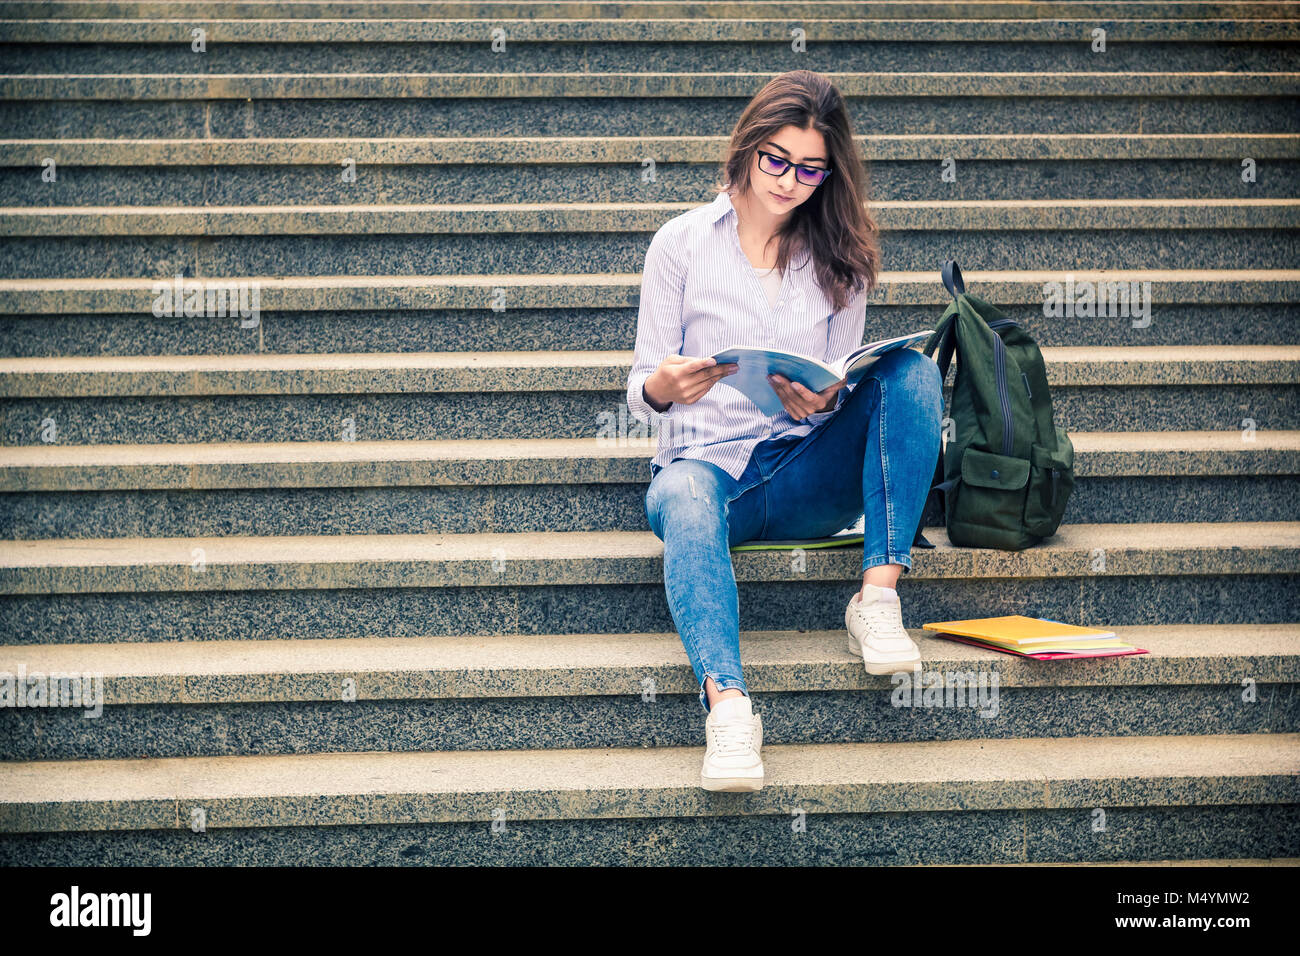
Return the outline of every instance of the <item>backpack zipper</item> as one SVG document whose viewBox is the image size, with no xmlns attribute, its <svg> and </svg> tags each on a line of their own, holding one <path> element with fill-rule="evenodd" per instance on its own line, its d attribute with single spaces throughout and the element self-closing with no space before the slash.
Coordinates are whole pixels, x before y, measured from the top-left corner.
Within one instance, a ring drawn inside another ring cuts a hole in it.
<svg viewBox="0 0 1300 956">
<path fill-rule="evenodd" d="M 994 331 L 994 360 L 995 372 L 1004 425 L 1003 448 L 1002 454 L 1007 457 L 1012 457 L 1014 435 L 1014 423 L 1006 380 L 1005 357 L 1006 350 L 1000 336 Z"/>
</svg>

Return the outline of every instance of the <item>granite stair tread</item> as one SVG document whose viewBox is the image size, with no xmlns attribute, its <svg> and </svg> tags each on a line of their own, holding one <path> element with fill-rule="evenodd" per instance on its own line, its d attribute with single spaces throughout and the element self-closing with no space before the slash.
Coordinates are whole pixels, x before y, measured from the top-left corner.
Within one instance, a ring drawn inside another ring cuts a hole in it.
<svg viewBox="0 0 1300 956">
<path fill-rule="evenodd" d="M 398 19 L 382 16 L 364 19 L 325 19 L 227 18 L 219 5 L 214 5 L 214 16 L 203 20 L 210 42 L 238 43 L 433 42 L 464 42 L 481 38 L 478 21 L 437 17 Z M 1097 24 L 1096 19 L 987 19 L 929 20 L 863 17 L 811 18 L 804 23 L 809 41 L 1063 41 L 1076 42 Z M 631 42 L 783 40 L 788 20 L 765 17 L 744 18 L 652 19 L 632 16 L 606 19 L 558 20 L 550 18 L 518 18 L 511 21 L 511 39 L 516 43 L 543 41 Z M 115 19 L 44 19 L 0 20 L 0 42 L 109 43 L 188 42 L 193 22 L 187 19 L 147 19 L 134 16 Z M 1110 42 L 1276 41 L 1300 38 L 1300 21 L 1266 19 L 1243 20 L 1134 18 L 1107 21 Z"/>
<path fill-rule="evenodd" d="M 650 531 L 555 532 L 188 537 L 12 540 L 0 542 L 0 594 L 23 594 L 143 591 L 368 587 L 443 587 L 661 582 L 663 543 Z M 1170 574 L 1289 574 L 1300 561 L 1300 521 L 1070 524 L 1042 543 L 1020 552 L 951 546 L 942 527 L 925 529 L 935 548 L 914 554 L 912 578 L 1012 576 L 1059 577 Z M 806 568 L 791 570 L 788 551 L 739 552 L 733 559 L 737 581 L 852 580 L 860 571 L 860 548 L 808 550 Z M 1105 557 L 1105 571 L 1093 570 L 1099 553 Z M 194 570 L 197 553 L 202 553 L 203 570 Z"/>
<path fill-rule="evenodd" d="M 759 71 L 671 71 L 442 73 L 421 71 L 384 73 L 277 73 L 165 74 L 65 73 L 0 75 L 0 100 L 74 101 L 79 100 L 136 101 L 234 99 L 365 99 L 562 97 L 567 98 L 603 96 L 676 98 L 748 97 L 770 75 Z M 1015 72 L 972 71 L 960 73 L 960 89 L 955 89 L 953 72 L 910 72 L 832 71 L 825 73 L 846 97 L 883 96 L 931 98 L 970 97 L 1243 97 L 1288 97 L 1300 90 L 1300 73 L 1292 71 L 1246 72 L 1173 70 L 1160 72 L 1135 71 Z"/>
<path fill-rule="evenodd" d="M 29 445 L 0 447 L 0 491 L 83 490 L 162 488 L 381 486 L 398 482 L 425 485 L 448 485 L 485 482 L 544 484 L 564 482 L 646 481 L 650 446 L 646 444 L 592 438 L 294 442 L 230 442 L 76 445 Z M 1257 430 L 1252 441 L 1243 441 L 1240 431 L 1073 432 L 1070 436 L 1075 452 L 1075 476 L 1266 474 L 1300 474 L 1300 430 Z M 395 467 L 383 472 L 375 470 L 387 464 Z M 287 466 L 312 469 L 295 472 Z"/>
<path fill-rule="evenodd" d="M 355 678 L 357 699 L 407 699 L 640 695 L 649 676 L 658 694 L 695 694 L 696 688 L 676 633 L 473 635 L 365 638 L 0 646 L 0 673 L 92 673 L 103 678 L 106 705 L 338 700 L 342 677 Z M 1001 687 L 1129 687 L 1210 684 L 1237 686 L 1247 676 L 1259 683 L 1300 683 L 1300 624 L 1169 625 L 1111 626 L 1118 637 L 1149 653 L 1108 659 L 1048 663 L 1023 659 L 932 636 L 920 628 L 907 629 L 920 647 L 925 671 L 997 671 Z M 744 631 L 740 637 L 747 678 L 752 693 L 887 689 L 895 686 L 889 677 L 870 677 L 844 646 L 843 631 Z"/>
<path fill-rule="evenodd" d="M 341 147 L 349 149 L 359 163 L 376 162 L 393 165 L 470 161 L 514 165 L 553 163 L 603 163 L 640 161 L 648 150 L 670 162 L 715 162 L 723 156 L 729 138 L 721 136 L 646 135 L 642 136 L 518 136 L 390 137 L 378 136 L 206 138 L 49 138 L 0 139 L 0 166 L 32 165 L 55 149 L 74 153 L 64 162 L 79 166 L 106 165 L 190 166 L 214 164 L 222 165 L 335 164 Z M 1300 156 L 1300 134 L 1232 132 L 1170 133 L 1014 133 L 988 134 L 975 138 L 947 133 L 882 135 L 860 133 L 853 138 L 872 162 L 944 158 L 957 149 L 966 161 L 1000 159 L 1061 159 L 1240 158 L 1244 147 L 1256 158 L 1292 158 Z"/>
<path fill-rule="evenodd" d="M 700 206 L 700 202 L 604 202 L 276 204 L 216 206 L 0 206 L 0 236 L 92 236 L 202 235 L 210 237 L 250 235 L 347 235 L 433 233 L 488 235 L 571 232 L 621 234 L 631 231 L 651 233 L 670 217 Z M 870 204 L 878 226 L 885 232 L 949 230 L 1144 230 L 1295 229 L 1300 222 L 1300 198 L 1183 198 L 882 200 Z"/>
<path fill-rule="evenodd" d="M 1292 857 L 1270 857 L 1265 858 L 1213 859 L 1181 859 L 1126 861 L 1054 861 L 1010 862 L 1000 863 L 999 866 L 1026 867 L 1206 867 L 1257 867 L 1261 866 L 1282 867 L 1300 867 L 1300 858 Z M 959 866 L 986 866 L 979 863 L 959 863 L 955 864 L 924 864 L 922 865 Z"/>
<path fill-rule="evenodd" d="M 1263 2 L 1138 2 L 1107 0 L 1033 3 L 1028 10 L 1024 2 L 991 2 L 987 0 L 940 0 L 936 2 L 900 3 L 895 0 L 815 0 L 801 5 L 805 13 L 821 17 L 880 16 L 902 19 L 969 19 L 981 17 L 1011 20 L 1023 19 L 1028 11 L 1038 18 L 1095 17 L 1123 15 L 1130 18 L 1193 19 L 1197 16 L 1230 17 L 1237 20 L 1296 16 L 1296 4 L 1290 0 Z M 63 18 L 154 19 L 210 17 L 217 11 L 228 17 L 244 19 L 312 19 L 353 16 L 357 5 L 349 0 L 324 0 L 318 3 L 289 0 L 193 2 L 189 0 L 46 0 L 19 2 L 0 3 L 0 17 L 7 20 L 58 17 Z M 600 10 L 607 17 L 627 20 L 630 14 L 658 18 L 696 17 L 706 21 L 739 17 L 754 19 L 771 8 L 766 3 L 738 2 L 684 2 L 680 0 L 642 0 L 623 2 L 602 3 Z M 497 12 L 495 4 L 438 0 L 368 0 L 364 9 L 372 17 L 434 17 L 483 18 L 486 12 Z M 520 18 L 545 12 L 552 16 L 591 17 L 591 3 L 577 1 L 518 6 Z"/>
<path fill-rule="evenodd" d="M 259 353 L 176 355 L 42 356 L 0 358 L 0 396 L 118 395 L 335 394 L 341 392 L 526 392 L 549 390 L 586 392 L 625 389 L 634 356 L 631 350 L 578 351 L 564 350 L 502 351 L 463 352 Z M 1300 345 L 1155 345 L 1127 346 L 1041 347 L 1048 381 L 1051 386 L 1272 384 L 1300 384 Z"/>
<path fill-rule="evenodd" d="M 0 763 L 0 828 L 1 832 L 190 828 L 193 808 L 203 807 L 207 828 L 409 822 L 489 821 L 498 810 L 515 819 L 576 819 L 788 813 L 792 804 L 812 813 L 848 813 L 1232 804 L 1284 804 L 1300 802 L 1300 734 L 1012 739 L 766 746 L 763 753 L 767 783 L 759 794 L 711 794 L 699 788 L 700 753 L 698 747 L 331 754 L 24 762 Z"/>
<path fill-rule="evenodd" d="M 483 295 L 496 287 L 514 291 L 518 308 L 636 305 L 642 276 L 631 273 L 528 274 L 352 275 L 259 276 L 255 275 L 186 277 L 185 282 L 246 282 L 258 286 L 262 309 L 395 308 L 483 308 Z M 1167 301 L 1175 295 L 1178 302 L 1269 301 L 1292 302 L 1300 295 L 1300 270 L 1278 269 L 1152 270 L 1074 270 L 1075 281 L 1151 282 L 1155 301 Z M 0 278 L 0 313 L 137 312 L 153 303 L 159 279 L 126 277 L 51 277 L 47 278 Z M 1042 284 L 1063 279 L 1060 270 L 963 270 L 967 283 L 978 286 L 987 298 L 1006 304 L 1043 302 Z M 933 271 L 885 271 L 868 304 L 941 305 L 951 300 Z"/>
</svg>

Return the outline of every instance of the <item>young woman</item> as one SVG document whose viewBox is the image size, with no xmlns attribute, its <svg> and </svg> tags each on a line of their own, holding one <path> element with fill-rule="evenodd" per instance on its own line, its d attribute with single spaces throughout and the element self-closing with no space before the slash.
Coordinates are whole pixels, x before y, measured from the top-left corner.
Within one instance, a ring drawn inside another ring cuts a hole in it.
<svg viewBox="0 0 1300 956">
<path fill-rule="evenodd" d="M 779 376 L 769 377 L 785 411 L 769 417 L 725 380 L 738 366 L 717 364 L 708 356 L 732 345 L 763 345 L 837 361 L 863 341 L 866 294 L 875 286 L 879 261 L 876 226 L 864 207 L 865 178 L 841 93 L 819 73 L 795 71 L 776 77 L 749 103 L 733 132 L 721 190 L 714 201 L 673 218 L 657 231 L 647 252 L 627 402 L 632 415 L 659 428 L 645 505 L 649 526 L 664 543 L 664 571 L 668 605 L 701 689 L 707 744 L 700 782 L 708 790 L 759 790 L 763 783 L 761 718 L 752 710 L 740 663 L 738 597 L 729 548 L 743 540 L 818 537 L 841 530 L 865 515 L 862 583 L 845 608 L 850 645 L 873 675 L 918 668 L 919 653 L 903 626 L 895 582 L 911 565 L 910 548 L 939 455 L 942 408 L 940 375 L 935 361 L 910 348 L 885 354 L 853 388 L 842 381 L 818 394 Z"/>
</svg>

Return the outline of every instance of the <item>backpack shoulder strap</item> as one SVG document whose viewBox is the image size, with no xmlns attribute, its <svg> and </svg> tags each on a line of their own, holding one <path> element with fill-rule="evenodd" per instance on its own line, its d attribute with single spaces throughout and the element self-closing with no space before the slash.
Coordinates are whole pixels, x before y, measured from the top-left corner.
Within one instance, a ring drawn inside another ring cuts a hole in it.
<svg viewBox="0 0 1300 956">
<path fill-rule="evenodd" d="M 943 283 L 945 287 L 954 298 L 966 291 L 961 271 L 955 260 L 948 259 L 944 262 L 941 273 Z"/>
</svg>

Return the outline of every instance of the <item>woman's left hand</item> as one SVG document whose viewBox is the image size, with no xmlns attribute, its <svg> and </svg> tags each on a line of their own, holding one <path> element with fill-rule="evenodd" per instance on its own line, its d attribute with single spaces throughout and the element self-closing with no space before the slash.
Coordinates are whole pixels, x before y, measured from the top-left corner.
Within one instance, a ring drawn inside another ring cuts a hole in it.
<svg viewBox="0 0 1300 956">
<path fill-rule="evenodd" d="M 836 404 L 838 391 L 846 385 L 846 379 L 842 379 L 821 392 L 813 392 L 797 382 L 792 381 L 781 375 L 775 373 L 769 374 L 768 379 L 786 410 L 797 422 L 811 414 L 829 410 Z"/>
</svg>

